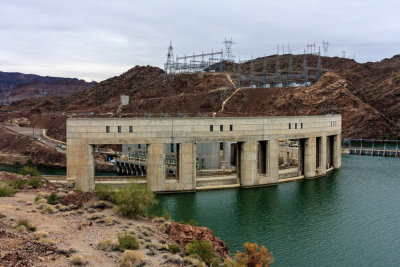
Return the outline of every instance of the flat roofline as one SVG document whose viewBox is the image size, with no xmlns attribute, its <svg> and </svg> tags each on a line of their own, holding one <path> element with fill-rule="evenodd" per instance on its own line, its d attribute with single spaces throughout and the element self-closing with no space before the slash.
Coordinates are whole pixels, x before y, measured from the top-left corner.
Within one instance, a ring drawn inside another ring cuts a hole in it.
<svg viewBox="0 0 400 267">
<path fill-rule="evenodd" d="M 193 120 L 216 119 L 266 119 L 271 118 L 269 119 L 276 118 L 312 118 L 319 117 L 323 118 L 330 117 L 341 117 L 341 114 L 327 114 L 325 115 L 321 115 L 299 116 L 269 116 L 247 117 L 122 117 L 124 118 L 116 117 L 106 117 L 98 118 L 100 117 L 91 118 L 93 117 L 85 118 L 67 118 L 67 120 L 122 120 L 133 120 L 131 119 L 140 120 L 161 120 L 159 119 L 168 120 L 185 120 L 189 119 Z"/>
</svg>

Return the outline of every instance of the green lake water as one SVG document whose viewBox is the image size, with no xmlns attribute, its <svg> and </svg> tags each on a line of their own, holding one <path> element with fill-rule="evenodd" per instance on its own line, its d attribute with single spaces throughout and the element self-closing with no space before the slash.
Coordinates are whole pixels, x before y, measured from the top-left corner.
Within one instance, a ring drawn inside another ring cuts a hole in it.
<svg viewBox="0 0 400 267">
<path fill-rule="evenodd" d="M 166 208 L 175 221 L 195 219 L 202 226 L 207 226 L 230 247 L 231 253 L 242 248 L 242 244 L 247 241 L 265 245 L 273 253 L 274 259 L 273 266 L 400 266 L 400 159 L 379 157 L 343 155 L 342 170 L 333 172 L 325 177 L 313 180 L 304 180 L 282 184 L 277 186 L 248 189 L 232 189 L 168 195 L 158 195 L 160 208 Z"/>
</svg>

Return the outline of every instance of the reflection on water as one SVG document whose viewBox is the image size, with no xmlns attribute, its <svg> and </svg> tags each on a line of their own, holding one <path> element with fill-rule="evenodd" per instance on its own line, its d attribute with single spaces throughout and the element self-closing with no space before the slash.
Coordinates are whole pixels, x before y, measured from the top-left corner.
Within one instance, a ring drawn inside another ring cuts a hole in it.
<svg viewBox="0 0 400 267">
<path fill-rule="evenodd" d="M 282 184 L 278 186 L 248 189 L 232 189 L 169 195 L 159 195 L 159 208 L 166 208 L 176 221 L 195 219 L 200 225 L 209 227 L 228 244 L 232 252 L 242 248 L 242 244 L 247 241 L 263 244 L 274 253 L 275 261 L 274 266 L 307 266 L 400 265 L 400 159 L 362 156 L 343 156 L 342 170 L 334 172 L 323 178 L 312 180 L 305 180 Z"/>
</svg>

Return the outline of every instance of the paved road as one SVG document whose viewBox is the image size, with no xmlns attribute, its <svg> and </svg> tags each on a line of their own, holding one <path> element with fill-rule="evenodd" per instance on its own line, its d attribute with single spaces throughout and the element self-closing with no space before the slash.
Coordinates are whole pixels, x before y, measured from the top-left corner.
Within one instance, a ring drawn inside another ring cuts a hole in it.
<svg viewBox="0 0 400 267">
<path fill-rule="evenodd" d="M 43 143 L 45 140 L 44 144 L 50 147 L 52 147 L 56 149 L 60 152 L 65 153 L 65 149 L 61 149 L 58 145 L 65 145 L 65 144 L 61 142 L 57 142 L 56 140 L 52 140 L 44 136 L 43 135 L 43 131 L 44 129 L 25 127 L 14 126 L 6 125 L 0 125 L 0 126 L 8 129 L 14 132 L 25 135 L 26 136 L 33 137 L 33 135 L 37 138 L 39 138 L 35 141 Z"/>
</svg>

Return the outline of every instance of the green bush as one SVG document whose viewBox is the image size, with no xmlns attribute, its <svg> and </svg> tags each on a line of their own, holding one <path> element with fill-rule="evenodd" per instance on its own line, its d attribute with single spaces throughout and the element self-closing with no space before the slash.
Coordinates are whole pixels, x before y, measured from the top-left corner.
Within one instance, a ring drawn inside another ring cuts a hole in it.
<svg viewBox="0 0 400 267">
<path fill-rule="evenodd" d="M 174 254 L 179 253 L 180 251 L 180 247 L 178 245 L 174 244 L 169 244 L 169 250 Z"/>
<path fill-rule="evenodd" d="M 28 185 L 33 187 L 34 188 L 39 188 L 41 184 L 42 183 L 40 179 L 36 178 L 33 178 L 28 181 Z"/>
<path fill-rule="evenodd" d="M 53 205 L 57 204 L 58 202 L 58 198 L 56 193 L 52 192 L 47 199 L 47 203 Z"/>
<path fill-rule="evenodd" d="M 21 169 L 18 173 L 22 175 L 41 176 L 40 172 L 38 171 L 37 167 L 24 166 L 23 169 Z"/>
<path fill-rule="evenodd" d="M 0 181 L 0 197 L 2 197 L 13 196 L 16 192 L 17 190 L 13 187 L 4 182 Z"/>
<path fill-rule="evenodd" d="M 31 165 L 32 163 L 32 159 L 27 159 L 26 163 L 27 165 Z"/>
<path fill-rule="evenodd" d="M 118 237 L 119 248 L 122 250 L 130 249 L 129 250 L 135 249 L 139 249 L 140 245 L 139 242 L 136 237 L 132 234 L 126 231 L 122 233 L 118 233 L 117 237 Z"/>
<path fill-rule="evenodd" d="M 114 197 L 117 190 L 116 187 L 109 185 L 96 185 L 95 190 L 98 196 L 101 200 L 114 201 Z"/>
<path fill-rule="evenodd" d="M 18 220 L 16 227 L 16 228 L 21 226 L 25 226 L 28 229 L 33 232 L 36 231 L 36 226 L 31 225 L 29 221 L 30 220 L 24 219 L 20 219 L 22 220 Z"/>
<path fill-rule="evenodd" d="M 8 181 L 7 183 L 11 186 L 16 189 L 22 189 L 25 183 L 25 180 L 21 178 L 19 178 L 17 179 Z"/>
<path fill-rule="evenodd" d="M 151 208 L 157 203 L 157 201 L 154 196 L 151 190 L 143 186 L 135 184 L 134 182 L 129 185 L 121 188 L 115 194 L 115 200 L 114 200 L 121 215 L 128 217 L 133 218 L 140 216 L 146 216 Z"/>
<path fill-rule="evenodd" d="M 186 252 L 190 255 L 198 256 L 201 260 L 209 264 L 209 263 L 213 262 L 216 255 L 213 249 L 212 244 L 211 242 L 207 241 L 198 241 L 197 239 L 193 239 L 193 241 L 186 246 Z"/>
<path fill-rule="evenodd" d="M 198 226 L 198 222 L 196 220 L 192 219 L 191 219 L 186 223 L 189 225 L 194 226 Z"/>
</svg>

